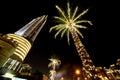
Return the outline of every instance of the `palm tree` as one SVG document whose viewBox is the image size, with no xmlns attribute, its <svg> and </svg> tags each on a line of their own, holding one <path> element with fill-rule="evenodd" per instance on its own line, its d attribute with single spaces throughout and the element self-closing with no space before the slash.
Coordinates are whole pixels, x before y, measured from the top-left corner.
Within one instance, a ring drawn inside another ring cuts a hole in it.
<svg viewBox="0 0 120 80">
<path fill-rule="evenodd" d="M 56 7 L 58 11 L 61 15 L 62 16 L 57 16 L 53 17 L 58 21 L 60 22 L 60 23 L 50 28 L 50 32 L 53 30 L 57 31 L 55 35 L 55 39 L 60 33 L 61 39 L 66 33 L 67 37 L 68 44 L 70 44 L 70 32 L 72 36 L 72 38 L 74 41 L 74 43 L 76 47 L 78 53 L 81 59 L 83 65 L 85 69 L 86 70 L 88 70 L 85 72 L 89 72 L 89 71 L 94 69 L 94 66 L 92 61 L 84 46 L 81 41 L 79 37 L 79 34 L 83 39 L 83 36 L 81 32 L 79 31 L 80 27 L 82 29 L 86 29 L 87 27 L 82 25 L 81 23 L 87 23 L 91 25 L 92 25 L 91 21 L 87 20 L 80 20 L 80 19 L 84 14 L 88 12 L 89 9 L 84 10 L 83 12 L 77 15 L 76 15 L 78 10 L 78 6 L 75 8 L 73 12 L 71 10 L 69 2 L 67 4 L 67 14 L 65 14 L 65 13 L 57 4 Z"/>
<path fill-rule="evenodd" d="M 50 80 L 54 80 L 54 79 L 56 75 L 56 66 L 58 66 L 62 63 L 61 62 L 57 56 L 56 55 L 52 55 L 54 56 L 50 56 L 52 57 L 48 60 L 52 61 L 48 64 L 48 67 L 52 67 L 52 70 L 50 70 L 50 74 L 49 77 L 50 75 Z"/>
<path fill-rule="evenodd" d="M 54 80 L 56 75 L 56 71 L 54 70 L 50 70 L 50 75 L 49 73 L 50 79 L 50 80 Z"/>
<path fill-rule="evenodd" d="M 48 67 L 52 67 L 52 68 L 54 71 L 57 65 L 58 67 L 61 63 L 62 62 L 58 59 L 60 58 L 55 57 L 52 57 L 48 60 L 52 61 L 48 64 Z"/>
</svg>

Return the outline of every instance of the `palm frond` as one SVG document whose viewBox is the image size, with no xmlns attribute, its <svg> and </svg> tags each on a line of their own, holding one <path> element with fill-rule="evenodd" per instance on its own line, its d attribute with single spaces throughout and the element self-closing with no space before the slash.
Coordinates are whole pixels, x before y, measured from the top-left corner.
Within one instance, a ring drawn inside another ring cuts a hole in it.
<svg viewBox="0 0 120 80">
<path fill-rule="evenodd" d="M 59 24 L 57 25 L 56 25 L 50 28 L 49 32 L 50 32 L 55 29 L 56 30 L 62 29 L 60 28 L 63 27 L 64 24 Z"/>
<path fill-rule="evenodd" d="M 59 33 L 63 30 L 64 30 L 64 27 L 61 27 L 63 28 L 59 29 L 55 35 L 55 39 Z"/>
<path fill-rule="evenodd" d="M 84 38 L 81 32 L 76 28 L 74 28 L 77 33 L 83 38 Z"/>
<path fill-rule="evenodd" d="M 62 11 L 62 10 L 57 4 L 56 7 L 58 10 L 62 15 L 65 19 L 67 21 L 68 21 L 65 15 L 64 11 Z"/>
<path fill-rule="evenodd" d="M 59 26 L 57 25 L 52 27 L 51 27 L 49 31 L 50 32 Z"/>
<path fill-rule="evenodd" d="M 70 20 L 70 5 L 68 1 L 67 6 L 67 11 L 68 17 Z"/>
<path fill-rule="evenodd" d="M 87 29 L 88 27 L 81 25 L 75 25 L 76 28 L 80 28 Z"/>
<path fill-rule="evenodd" d="M 67 23 L 67 21 L 63 18 L 56 16 L 54 16 L 54 18 L 59 20 L 65 23 Z"/>
<path fill-rule="evenodd" d="M 78 10 L 78 6 L 77 6 L 74 11 L 71 19 L 73 20 Z"/>
<path fill-rule="evenodd" d="M 86 13 L 88 12 L 88 9 L 85 10 L 81 13 L 73 20 L 74 22 Z"/>
<path fill-rule="evenodd" d="M 50 62 L 48 65 L 48 67 L 51 67 L 52 66 Z"/>
<path fill-rule="evenodd" d="M 66 28 L 62 31 L 61 35 L 61 39 L 65 33 L 66 32 L 68 28 Z"/>
<path fill-rule="evenodd" d="M 90 23 L 88 24 L 93 25 L 91 21 L 87 20 L 79 20 L 74 22 L 77 24 L 82 23 Z"/>
</svg>

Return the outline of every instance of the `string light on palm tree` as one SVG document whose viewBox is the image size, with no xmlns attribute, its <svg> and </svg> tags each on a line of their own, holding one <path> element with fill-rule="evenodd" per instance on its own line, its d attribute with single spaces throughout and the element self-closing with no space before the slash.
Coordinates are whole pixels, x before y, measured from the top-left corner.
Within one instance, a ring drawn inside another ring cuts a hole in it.
<svg viewBox="0 0 120 80">
<path fill-rule="evenodd" d="M 53 69 L 54 71 L 55 69 L 55 67 L 60 65 L 61 63 L 61 61 L 57 58 L 50 58 L 49 60 L 51 61 L 48 66 L 48 67 L 52 67 Z"/>
<path fill-rule="evenodd" d="M 54 70 L 50 70 L 50 75 L 49 73 L 50 79 L 50 80 L 54 80 L 56 75 L 56 71 Z"/>
<path fill-rule="evenodd" d="M 91 21 L 87 20 L 81 20 L 81 17 L 88 12 L 89 9 L 84 10 L 83 12 L 79 14 L 77 13 L 78 11 L 78 5 L 74 10 L 74 11 L 71 10 L 69 2 L 67 4 L 67 14 L 65 14 L 65 13 L 57 4 L 56 7 L 58 11 L 58 12 L 62 15 L 53 17 L 58 21 L 60 22 L 60 23 L 50 28 L 50 32 L 54 30 L 58 32 L 55 33 L 55 38 L 60 34 L 61 39 L 66 33 L 67 37 L 67 41 L 69 45 L 70 43 L 70 34 L 72 35 L 72 39 L 73 39 L 75 45 L 78 52 L 78 54 L 80 57 L 82 61 L 82 63 L 85 68 L 85 70 L 89 71 L 94 69 L 94 66 L 92 61 L 84 46 L 81 41 L 79 37 L 79 34 L 83 39 L 83 36 L 81 32 L 80 33 L 79 29 L 86 29 L 87 27 L 82 25 L 81 23 L 87 23 L 91 25 L 92 25 Z"/>
<path fill-rule="evenodd" d="M 56 30 L 57 32 L 55 35 L 55 39 L 58 35 L 59 34 L 61 33 L 61 37 L 63 37 L 66 33 L 67 35 L 67 40 L 70 45 L 70 37 L 69 39 L 70 31 L 72 34 L 71 29 L 71 28 L 74 29 L 83 39 L 83 37 L 82 33 L 78 30 L 79 28 L 86 29 L 87 27 L 79 24 L 82 23 L 90 23 L 88 24 L 92 25 L 91 21 L 87 20 L 77 20 L 83 16 L 81 15 L 83 15 L 88 12 L 88 9 L 85 10 L 80 14 L 76 17 L 75 17 L 78 10 L 78 7 L 76 7 L 72 15 L 71 16 L 71 11 L 69 3 L 67 3 L 67 8 L 68 6 L 67 10 L 67 14 L 63 13 L 65 12 L 63 11 L 62 10 L 57 4 L 56 7 L 61 14 L 62 17 L 55 16 L 54 18 L 60 21 L 61 23 L 50 28 L 50 33 L 52 30 Z"/>
<path fill-rule="evenodd" d="M 57 56 L 55 55 L 53 56 L 51 56 L 50 60 L 49 58 L 50 62 L 48 65 L 48 67 L 52 67 L 51 71 L 50 69 L 50 75 L 49 73 L 50 79 L 50 80 L 54 80 L 56 75 L 56 66 L 58 66 L 62 63 L 61 62 Z"/>
</svg>

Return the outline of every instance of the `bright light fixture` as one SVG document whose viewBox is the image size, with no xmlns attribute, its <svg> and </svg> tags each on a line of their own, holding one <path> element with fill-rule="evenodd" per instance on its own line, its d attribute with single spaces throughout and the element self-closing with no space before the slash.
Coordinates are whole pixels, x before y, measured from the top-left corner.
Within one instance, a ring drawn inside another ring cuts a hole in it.
<svg viewBox="0 0 120 80">
<path fill-rule="evenodd" d="M 12 78 L 15 76 L 16 75 L 14 75 L 10 73 L 5 73 L 7 74 L 3 75 L 3 77 Z"/>
</svg>

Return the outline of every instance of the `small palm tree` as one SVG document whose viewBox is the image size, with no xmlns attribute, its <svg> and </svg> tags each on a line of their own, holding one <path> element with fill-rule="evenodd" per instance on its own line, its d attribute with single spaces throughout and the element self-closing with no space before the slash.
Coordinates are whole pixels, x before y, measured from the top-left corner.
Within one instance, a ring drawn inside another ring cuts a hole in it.
<svg viewBox="0 0 120 80">
<path fill-rule="evenodd" d="M 61 62 L 58 57 L 54 55 L 55 56 L 51 56 L 50 60 L 49 58 L 50 62 L 48 65 L 48 67 L 52 67 L 52 70 L 50 70 L 50 75 L 49 75 L 51 80 L 55 80 L 54 79 L 56 75 L 56 66 L 58 66 L 62 63 Z"/>
<path fill-rule="evenodd" d="M 54 70 L 50 70 L 50 75 L 49 73 L 50 79 L 50 80 L 54 80 L 56 75 L 56 71 Z"/>
<path fill-rule="evenodd" d="M 48 66 L 49 67 L 53 66 L 52 67 L 54 71 L 55 69 L 55 67 L 60 65 L 61 63 L 62 62 L 58 59 L 50 58 L 52 59 L 48 59 L 51 61 Z"/>
<path fill-rule="evenodd" d="M 91 21 L 87 20 L 80 20 L 83 15 L 87 13 L 89 9 L 84 10 L 83 12 L 77 15 L 76 15 L 78 10 L 78 6 L 77 6 L 72 13 L 70 6 L 70 5 L 71 4 L 67 3 L 67 14 L 65 14 L 65 13 L 57 4 L 56 7 L 58 11 L 61 15 L 60 17 L 58 16 L 53 17 L 58 21 L 60 22 L 60 23 L 50 28 L 50 32 L 53 30 L 57 31 L 55 35 L 55 39 L 60 33 L 61 39 L 66 33 L 67 37 L 67 40 L 70 45 L 70 40 L 69 36 L 70 38 L 70 32 L 72 36 L 72 38 L 73 40 L 79 55 L 82 61 L 82 63 L 86 70 L 90 70 L 93 69 L 93 63 L 90 57 L 81 41 L 79 37 L 79 34 L 83 39 L 83 36 L 81 32 L 80 33 L 79 29 L 86 29 L 87 27 L 82 25 L 81 23 L 87 23 L 91 25 L 92 25 Z"/>
</svg>

